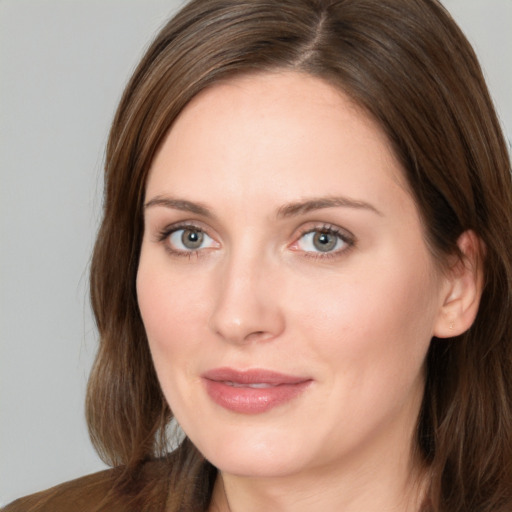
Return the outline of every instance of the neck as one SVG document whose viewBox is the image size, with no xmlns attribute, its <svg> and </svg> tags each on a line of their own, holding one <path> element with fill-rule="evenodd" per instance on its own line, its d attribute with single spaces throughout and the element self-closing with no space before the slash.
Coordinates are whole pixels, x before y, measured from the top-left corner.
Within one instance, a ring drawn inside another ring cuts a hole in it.
<svg viewBox="0 0 512 512">
<path fill-rule="evenodd" d="M 212 498 L 211 512 L 255 512 L 263 510 L 271 510 L 277 512 L 309 512 L 313 510 L 343 510 L 343 512 L 419 512 L 428 486 L 428 476 L 426 471 L 417 469 L 419 465 L 397 460 L 393 463 L 388 457 L 378 468 L 374 465 L 355 467 L 350 471 L 346 468 L 341 469 L 325 468 L 291 476 L 266 478 L 242 477 L 219 472 Z"/>
</svg>

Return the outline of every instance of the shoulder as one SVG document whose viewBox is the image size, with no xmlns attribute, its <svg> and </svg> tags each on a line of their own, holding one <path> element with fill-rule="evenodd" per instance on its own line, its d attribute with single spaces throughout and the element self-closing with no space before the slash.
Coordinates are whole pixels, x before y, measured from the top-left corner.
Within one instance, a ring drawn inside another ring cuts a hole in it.
<svg viewBox="0 0 512 512">
<path fill-rule="evenodd" d="M 2 512 L 32 512 L 55 511 L 55 512 L 67 510 L 72 511 L 89 511 L 92 505 L 99 504 L 104 497 L 109 494 L 114 487 L 118 471 L 115 469 L 111 469 L 73 480 L 56 486 L 44 491 L 19 499 L 2 509 Z"/>
<path fill-rule="evenodd" d="M 145 463 L 137 472 L 136 476 L 127 481 L 123 468 L 115 468 L 88 475 L 56 486 L 49 489 L 17 500 L 3 508 L 0 512 L 106 512 L 155 511 L 164 509 L 168 491 L 167 482 L 168 466 L 166 461 L 159 460 Z M 143 496 L 151 499 L 141 507 L 141 500 Z"/>
</svg>

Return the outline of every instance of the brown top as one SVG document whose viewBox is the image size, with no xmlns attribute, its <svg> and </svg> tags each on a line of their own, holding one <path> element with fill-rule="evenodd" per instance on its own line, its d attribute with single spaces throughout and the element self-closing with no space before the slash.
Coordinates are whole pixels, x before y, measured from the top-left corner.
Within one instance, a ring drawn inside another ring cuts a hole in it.
<svg viewBox="0 0 512 512">
<path fill-rule="evenodd" d="M 44 491 L 19 499 L 3 508 L 0 512 L 163 512 L 166 507 L 169 485 L 167 477 L 168 471 L 168 465 L 165 461 L 159 460 L 145 463 L 141 468 L 136 478 L 128 486 L 123 479 L 124 486 L 119 486 L 120 478 L 123 474 L 122 468 L 118 468 L 102 471 L 61 484 Z"/>
</svg>

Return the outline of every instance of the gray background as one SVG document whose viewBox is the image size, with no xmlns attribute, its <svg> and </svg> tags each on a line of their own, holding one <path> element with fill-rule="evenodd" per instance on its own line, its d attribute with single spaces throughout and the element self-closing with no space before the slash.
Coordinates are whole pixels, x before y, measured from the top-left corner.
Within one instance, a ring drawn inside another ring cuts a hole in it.
<svg viewBox="0 0 512 512">
<path fill-rule="evenodd" d="M 101 171 L 108 127 L 123 86 L 153 34 L 182 1 L 169 0 L 0 0 L 0 425 L 0 506 L 19 496 L 104 468 L 88 441 L 83 412 L 86 379 L 95 350 L 96 337 L 88 305 L 87 280 L 89 259 L 101 205 Z M 512 0 L 444 0 L 447 6 L 475 46 L 510 141 L 512 132 Z"/>
</svg>

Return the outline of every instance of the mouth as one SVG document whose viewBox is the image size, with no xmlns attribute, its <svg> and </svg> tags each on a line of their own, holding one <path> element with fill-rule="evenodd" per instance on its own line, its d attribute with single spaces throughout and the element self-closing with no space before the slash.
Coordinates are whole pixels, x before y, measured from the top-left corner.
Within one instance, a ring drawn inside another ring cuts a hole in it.
<svg viewBox="0 0 512 512">
<path fill-rule="evenodd" d="M 293 376 L 261 369 L 254 369 L 243 371 L 236 370 L 229 368 L 219 368 L 205 372 L 202 377 L 208 396 L 218 405 L 233 412 L 244 414 L 260 414 L 291 401 L 300 395 L 312 383 L 312 379 L 308 377 Z"/>
<path fill-rule="evenodd" d="M 255 389 L 265 389 L 273 387 L 275 387 L 276 386 L 268 383 L 262 383 L 244 384 L 236 382 L 226 381 L 224 381 L 225 384 L 229 386 L 241 388 L 245 387 Z"/>
</svg>

